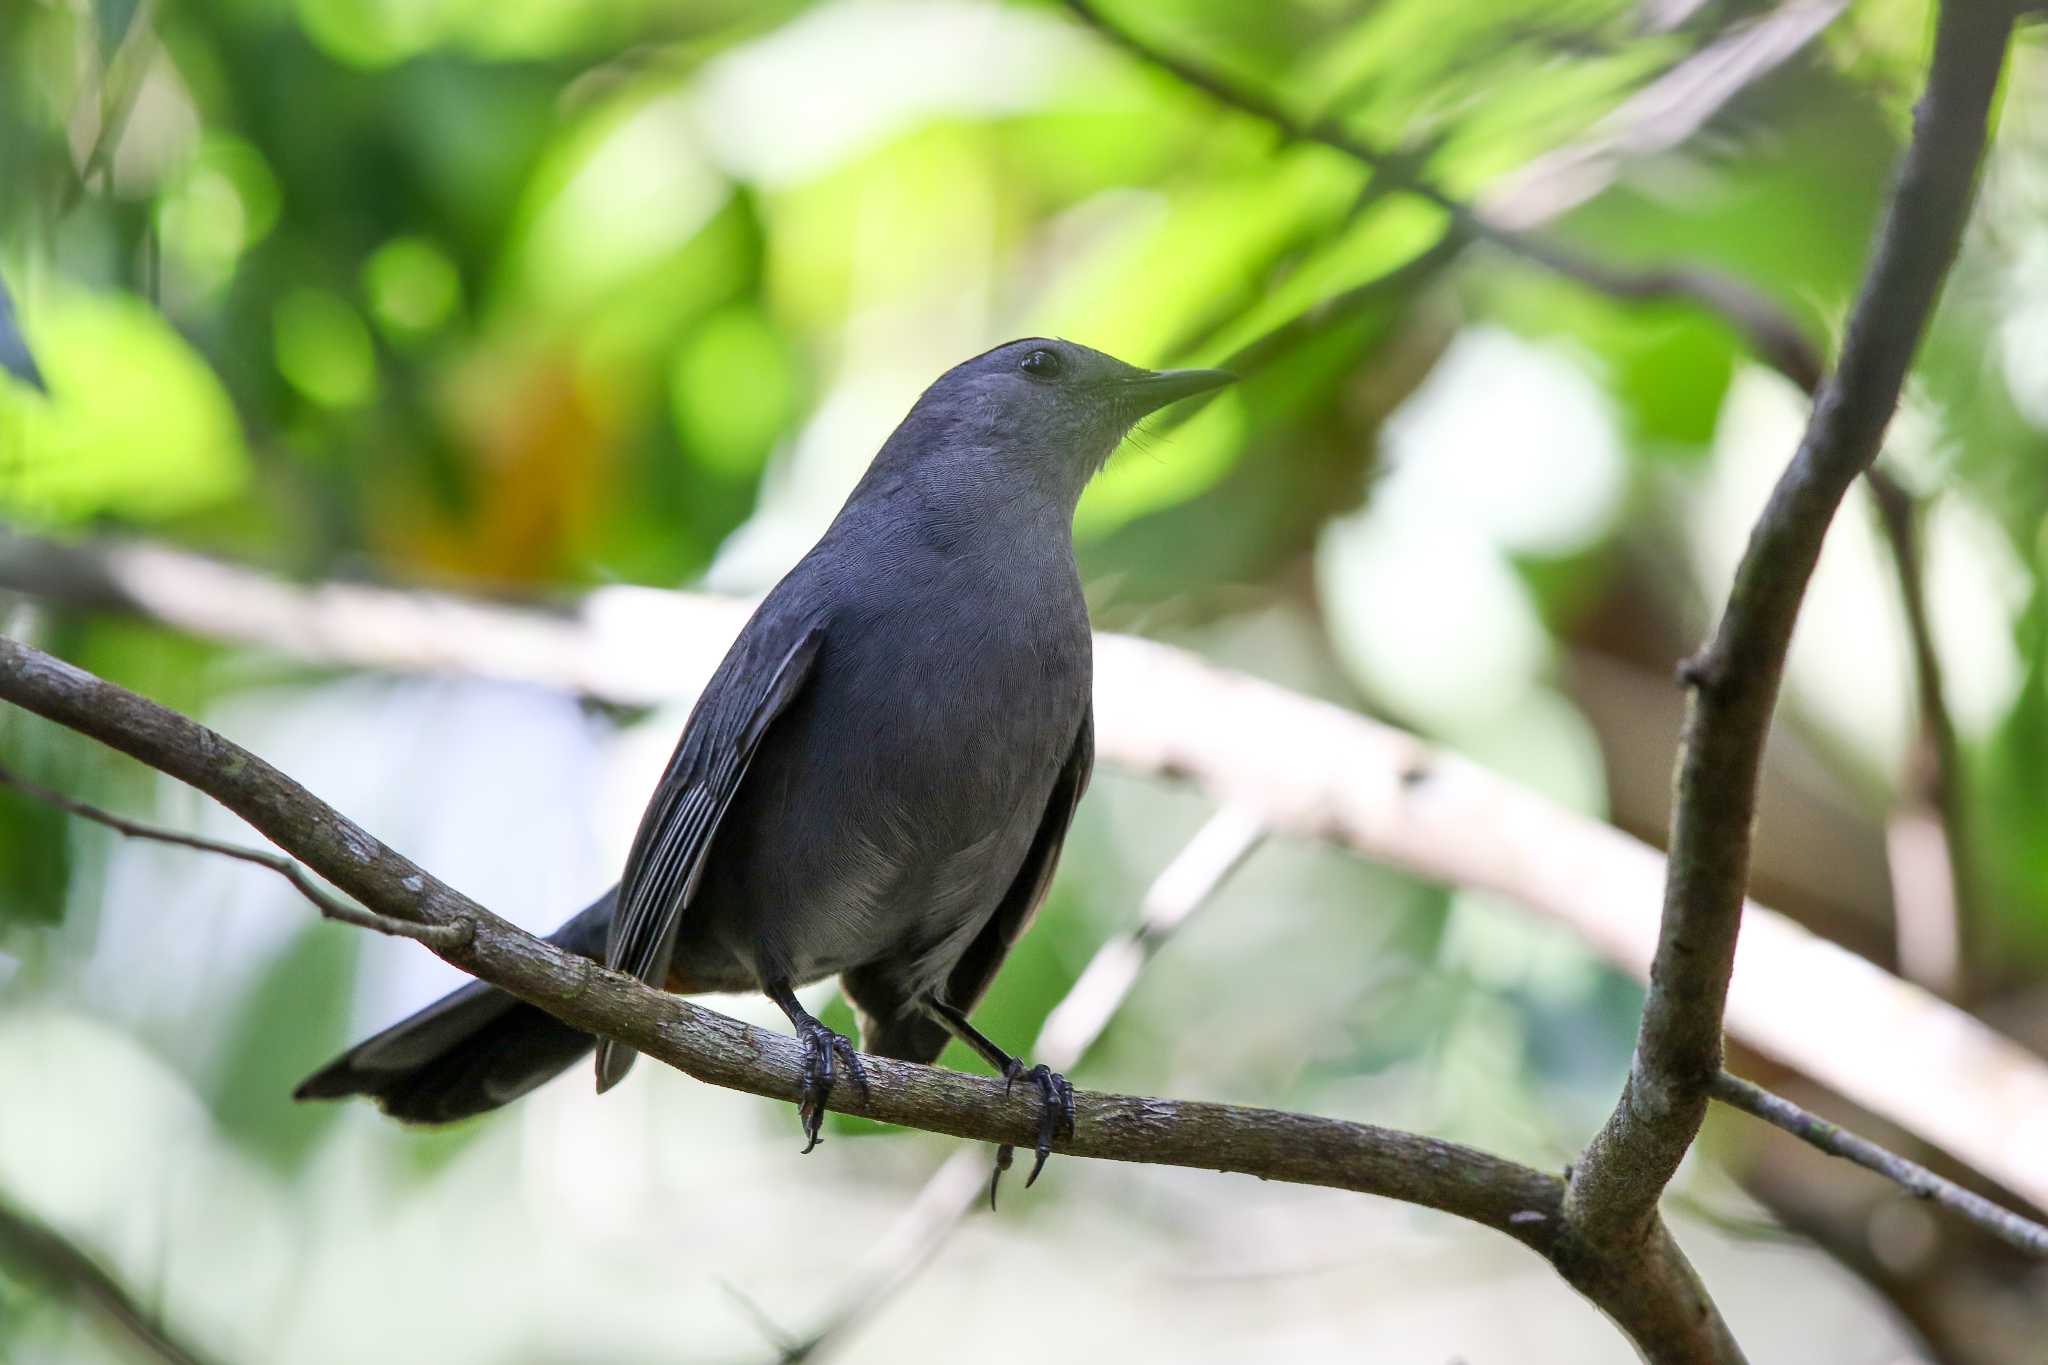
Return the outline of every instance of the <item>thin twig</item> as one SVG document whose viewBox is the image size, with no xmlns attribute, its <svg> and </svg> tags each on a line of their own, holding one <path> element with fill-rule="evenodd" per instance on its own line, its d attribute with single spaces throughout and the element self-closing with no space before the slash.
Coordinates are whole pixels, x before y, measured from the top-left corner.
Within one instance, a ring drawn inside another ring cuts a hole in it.
<svg viewBox="0 0 2048 1365">
<path fill-rule="evenodd" d="M 1793 1135 L 1815 1147 L 1892 1180 L 1914 1196 L 1932 1202 L 1964 1218 L 2021 1251 L 2048 1258 L 2048 1228 L 2004 1208 L 1922 1166 L 1807 1111 L 1796 1104 L 1724 1071 L 1718 1074 L 1709 1090 L 1713 1098 L 1742 1110 Z"/>
<path fill-rule="evenodd" d="M 1144 966 L 1188 919 L 1210 900 L 1264 838 L 1264 824 L 1248 810 L 1227 805 L 1208 820 L 1152 883 L 1142 900 L 1137 927 L 1102 944 L 1065 996 L 1048 1015 L 1028 1056 L 1062 1073 L 1076 1067 L 1131 994 Z M 800 1341 L 780 1343 L 783 1365 L 825 1360 L 847 1344 L 854 1332 L 925 1267 L 978 1202 L 985 1162 L 976 1150 L 963 1147 L 940 1166 L 911 1205 L 865 1259 L 839 1303 L 815 1329 Z"/>
<path fill-rule="evenodd" d="M 1977 0 L 1943 3 L 1927 92 L 1874 255 L 1851 316 L 1840 363 L 1821 389 L 1807 433 L 1755 526 L 1712 645 L 1682 668 L 1692 701 L 1681 755 L 1662 923 L 1634 1059 L 1619 1103 L 1574 1170 L 1569 1206 L 1573 1234 L 1612 1248 L 1639 1236 L 1703 1120 L 1709 1088 L 1721 1068 L 1723 1015 L 1741 922 L 1761 757 L 1798 611 L 1830 522 L 1849 485 L 1872 464 L 1967 221 L 1993 99 L 2014 19 L 2012 10 Z"/>
<path fill-rule="evenodd" d="M 1900 966 L 1909 976 L 1951 998 L 1968 997 L 1972 964 L 1983 956 L 1975 937 L 1986 928 L 1977 903 L 1963 752 L 1947 697 L 1943 670 L 1933 636 L 1920 537 L 1921 508 L 1914 495 L 1881 467 L 1871 468 L 1867 480 L 1891 554 L 1907 626 L 1918 690 L 1919 738 L 1908 764 L 1906 809 L 1893 820 L 1894 914 L 1899 923 Z M 1915 900 L 1911 876 L 1900 876 L 1898 866 L 1916 841 L 1925 844 L 1939 868 L 1937 881 Z M 1910 931 L 1916 917 L 1932 920 L 1937 942 L 1926 944 L 1929 934 Z M 1928 831 L 1934 837 L 1915 839 L 1915 830 Z"/>
<path fill-rule="evenodd" d="M 206 1358 L 179 1340 L 92 1256 L 32 1214 L 0 1196 L 0 1263 L 12 1266 L 21 1274 L 39 1279 L 58 1292 L 76 1297 L 81 1304 L 111 1324 L 142 1350 L 165 1365 L 206 1365 Z"/>
<path fill-rule="evenodd" d="M 463 946 L 472 931 L 465 923 L 429 924 L 410 922 L 355 906 L 327 892 L 297 861 L 268 851 L 153 826 L 118 815 L 40 785 L 0 765 L 0 784 L 74 815 L 100 824 L 125 836 L 212 853 L 272 870 L 280 875 L 312 903 L 323 917 L 388 935 L 411 939 L 439 949 Z"/>
</svg>

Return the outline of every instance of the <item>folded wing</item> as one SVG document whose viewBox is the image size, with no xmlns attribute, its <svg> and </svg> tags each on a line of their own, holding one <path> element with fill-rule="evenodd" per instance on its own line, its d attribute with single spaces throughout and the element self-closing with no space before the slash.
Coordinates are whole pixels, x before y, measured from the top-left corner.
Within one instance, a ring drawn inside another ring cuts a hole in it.
<svg viewBox="0 0 2048 1365">
<path fill-rule="evenodd" d="M 824 641 L 824 628 L 814 622 L 777 620 L 765 610 L 747 626 L 702 695 L 642 820 L 627 861 L 605 953 L 605 965 L 659 987 L 666 981 L 682 915 L 695 893 L 717 830 L 767 732 L 809 681 Z M 631 1048 L 606 1039 L 597 1053 L 598 1088 L 602 1092 L 623 1077 L 636 1054 Z"/>
</svg>

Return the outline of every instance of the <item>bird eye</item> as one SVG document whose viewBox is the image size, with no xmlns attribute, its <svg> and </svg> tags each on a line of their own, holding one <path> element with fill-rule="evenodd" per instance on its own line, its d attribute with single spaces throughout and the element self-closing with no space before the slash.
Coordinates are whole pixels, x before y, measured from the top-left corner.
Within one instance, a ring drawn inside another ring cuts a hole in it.
<svg viewBox="0 0 2048 1365">
<path fill-rule="evenodd" d="M 1050 380 L 1056 378 L 1063 368 L 1061 359 L 1056 353 L 1045 349 L 1030 351 L 1020 362 L 1020 367 L 1027 375 L 1040 380 Z"/>
</svg>

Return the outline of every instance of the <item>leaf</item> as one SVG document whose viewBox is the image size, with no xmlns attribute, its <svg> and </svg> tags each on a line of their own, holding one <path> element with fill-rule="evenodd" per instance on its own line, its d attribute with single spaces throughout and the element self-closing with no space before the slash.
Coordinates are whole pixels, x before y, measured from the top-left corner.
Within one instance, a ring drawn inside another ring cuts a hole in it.
<svg viewBox="0 0 2048 1365">
<path fill-rule="evenodd" d="M 230 1041 L 214 1090 L 213 1106 L 222 1128 L 251 1150 L 286 1170 L 297 1166 L 339 1112 L 334 1106 L 294 1104 L 290 1092 L 311 1065 L 345 1042 L 361 933 L 314 922 L 299 932 L 249 991 L 229 1032 Z"/>
<path fill-rule="evenodd" d="M 37 312 L 37 333 L 50 401 L 32 401 L 0 390 L 0 510 L 48 521 L 69 521 L 107 513 L 153 521 L 223 502 L 241 490 L 249 473 L 239 422 L 222 384 L 199 354 L 143 301 L 127 294 L 57 291 Z"/>
<path fill-rule="evenodd" d="M 16 922 L 51 925 L 62 921 L 72 863 L 66 816 L 55 808 L 8 788 L 0 788 L 0 928 Z M 8 765 L 30 776 L 28 765 L 19 764 L 9 754 Z M 0 754 L 14 746 L 0 746 Z"/>
</svg>

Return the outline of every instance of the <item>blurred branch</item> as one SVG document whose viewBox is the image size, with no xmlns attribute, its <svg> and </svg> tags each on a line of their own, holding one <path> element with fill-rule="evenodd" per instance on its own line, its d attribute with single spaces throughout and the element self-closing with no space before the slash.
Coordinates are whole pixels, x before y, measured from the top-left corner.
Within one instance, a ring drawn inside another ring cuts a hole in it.
<svg viewBox="0 0 2048 1365">
<path fill-rule="evenodd" d="M 1138 926 L 1102 945 L 1049 1016 L 1026 1054 L 1060 1072 L 1072 1071 L 1110 1023 L 1135 986 L 1145 965 L 1189 918 L 1206 904 L 1265 837 L 1256 814 L 1227 805 L 1208 820 L 1154 881 L 1142 899 Z M 847 1344 L 853 1332 L 928 1264 L 975 1205 L 984 1163 L 974 1150 L 962 1148 L 935 1172 L 911 1206 L 869 1254 L 836 1308 L 805 1338 L 782 1346 L 783 1365 L 825 1360 Z"/>
<path fill-rule="evenodd" d="M 1407 155 L 1368 142 L 1333 122 L 1302 122 L 1264 94 L 1234 83 L 1192 61 L 1153 46 L 1105 14 L 1096 0 L 1063 0 L 1079 20 L 1124 50 L 1222 103 L 1274 126 L 1286 139 L 1323 145 L 1355 159 L 1391 186 L 1439 207 L 1449 216 L 1453 238 L 1484 240 L 1600 292 L 1626 300 L 1686 299 L 1722 318 L 1743 335 L 1760 357 L 1810 391 L 1818 384 L 1825 365 L 1803 329 L 1768 297 L 1747 284 L 1700 266 L 1672 265 L 1640 270 L 1614 266 L 1538 236 L 1452 196 L 1422 174 Z M 1748 67 L 1751 80 L 1775 65 L 1751 62 Z M 1725 87 L 1724 101 L 1741 86 Z M 1572 205 L 1560 198 L 1558 212 Z"/>
<path fill-rule="evenodd" d="M 1798 53 L 1846 8 L 1844 0 L 1795 0 L 1721 38 L 1627 100 L 1582 141 L 1536 160 L 1504 180 L 1476 206 L 1460 202 L 1420 177 L 1408 160 L 1333 127 L 1303 124 L 1270 100 L 1163 51 L 1107 18 L 1093 0 L 1067 0 L 1069 10 L 1112 42 L 1223 103 L 1274 125 L 1289 139 L 1315 141 L 1350 155 L 1372 169 L 1376 178 L 1437 204 L 1451 215 L 1452 227 L 1435 247 L 1399 272 L 1332 297 L 1225 363 L 1247 369 L 1293 340 L 1380 297 L 1380 286 L 1414 271 L 1433 271 L 1478 237 L 1610 298 L 1633 301 L 1683 299 L 1720 318 L 1745 338 L 1756 356 L 1810 395 L 1817 394 L 1827 370 L 1823 352 L 1794 317 L 1761 291 L 1732 276 L 1688 263 L 1626 268 L 1590 257 L 1531 232 L 1610 186 L 1624 161 L 1669 150 L 1689 137 L 1739 92 Z M 1889 824 L 1901 961 L 1911 978 L 1949 996 L 1962 991 L 1977 918 L 1970 869 L 1960 754 L 1927 624 L 1919 558 L 1906 493 L 1880 469 L 1867 467 L 1911 626 L 1924 739 L 1908 801 Z"/>
<path fill-rule="evenodd" d="M 1357 158 L 1382 179 L 1446 209 L 1453 225 L 1436 247 L 1402 270 L 1434 270 L 1476 236 L 1610 298 L 1633 301 L 1683 299 L 1720 318 L 1745 338 L 1757 357 L 1812 396 L 1827 373 L 1823 353 L 1794 317 L 1765 294 L 1738 278 L 1688 263 L 1626 268 L 1590 257 L 1530 232 L 1584 202 L 1611 184 L 1625 161 L 1677 147 L 1744 88 L 1792 58 L 1844 10 L 1843 0 L 1797 0 L 1731 32 L 1624 102 L 1585 139 L 1515 171 L 1473 207 L 1420 179 L 1405 159 L 1331 128 L 1303 125 L 1270 101 L 1151 46 L 1106 18 L 1092 0 L 1067 0 L 1070 9 L 1113 42 L 1224 103 L 1275 125 L 1289 138 L 1317 141 Z M 1908 802 L 1889 824 L 1902 965 L 1913 979 L 1949 996 L 1962 990 L 1975 914 L 1960 776 L 1961 758 L 1927 627 L 1921 573 L 1910 513 L 1899 514 L 1905 491 L 1874 465 L 1866 471 L 1883 513 L 1881 524 L 1899 577 L 1912 631 L 1924 740 Z M 1260 359 L 1312 329 L 1379 298 L 1377 279 L 1332 298 L 1249 348 Z M 1227 365 L 1248 368 L 1255 362 L 1234 357 Z"/>
<path fill-rule="evenodd" d="M 1499 226 L 1520 230 L 1542 226 L 1598 196 L 1616 181 L 1624 164 L 1675 149 L 1700 132 L 1736 96 L 1796 56 L 1847 9 L 1847 0 L 1793 0 L 1746 22 L 1737 23 L 1622 102 L 1581 138 L 1535 159 L 1487 189 L 1479 201 L 1485 218 Z"/>
<path fill-rule="evenodd" d="M 339 582 L 298 585 L 249 568 L 142 541 L 66 544 L 0 530 L 0 586 L 72 607 L 137 614 L 199 637 L 256 644 L 309 662 L 425 673 L 452 673 L 514 680 L 623 705 L 648 705 L 675 699 L 707 678 L 751 610 L 745 602 L 630 587 L 602 588 L 556 610 L 502 604 L 454 595 Z"/>
<path fill-rule="evenodd" d="M 56 210 L 55 219 L 62 220 L 79 204 L 95 179 L 104 180 L 110 176 L 114 154 L 142 92 L 156 48 L 156 13 L 159 0 L 139 0 L 97 79 L 94 133 L 90 144 Z"/>
<path fill-rule="evenodd" d="M 1128 771 L 1193 782 L 1218 803 L 1251 810 L 1273 834 L 1323 841 L 1437 883 L 1494 892 L 1563 927 L 1638 978 L 1650 971 L 1666 860 L 1652 847 L 1607 824 L 1566 809 L 1484 768 L 1354 712 L 1205 662 L 1179 648 L 1107 633 L 1095 641 L 1099 757 Z M 205 638 L 242 642 L 320 665 L 459 675 L 538 685 L 625 705 L 686 701 L 703 685 L 746 617 L 746 603 L 678 592 L 612 586 L 547 610 L 361 584 L 289 584 L 262 572 L 159 546 L 125 543 L 66 544 L 0 532 L 0 583 L 66 606 L 123 610 Z M 1764 1054 L 1948 1153 L 2039 1207 L 2048 1208 L 2048 1143 L 2015 1140 L 2048 1113 L 2048 1065 L 1971 1016 L 1754 901 L 1748 902 L 1725 1018 L 1729 1032 Z"/>
<path fill-rule="evenodd" d="M 326 918 L 388 935 L 412 939 L 433 947 L 453 947 L 462 942 L 468 931 L 464 925 L 427 925 L 390 917 L 354 906 L 328 893 L 299 863 L 275 853 L 145 824 L 115 814 L 34 783 L 0 765 L 0 784 L 74 815 L 100 824 L 122 835 L 207 852 L 270 869 L 285 878 Z"/>
<path fill-rule="evenodd" d="M 1698 1132 L 1721 1060 L 1723 1017 L 1741 924 L 1760 761 L 1799 607 L 1831 519 L 1851 483 L 1872 464 L 1967 221 L 1992 102 L 2015 16 L 2011 7 L 1974 0 L 1948 0 L 1941 9 L 1928 87 L 1875 253 L 1851 317 L 1839 364 L 1821 388 L 1806 435 L 1753 530 L 1715 639 L 1680 670 L 1692 699 L 1681 755 L 1662 923 L 1631 1072 L 1613 1114 L 1574 1169 L 1567 1209 L 1573 1238 L 1612 1250 L 1645 1236 L 1663 1190 Z"/>
<path fill-rule="evenodd" d="M 33 1215 L 0 1196 L 0 1263 L 13 1267 L 22 1276 L 40 1281 L 55 1292 L 76 1298 L 81 1304 L 114 1326 L 145 1353 L 166 1365 L 205 1365 L 206 1359 L 182 1343 L 134 1299 L 127 1289 L 87 1253 Z"/>
<path fill-rule="evenodd" d="M 1849 1161 L 1892 1180 L 1917 1198 L 1931 1201 L 1971 1221 L 2017 1249 L 2039 1257 L 2048 1257 L 2048 1228 L 2008 1211 L 1918 1164 L 1804 1110 L 1796 1104 L 1722 1070 L 1710 1084 L 1710 1096 L 1780 1128 L 1823 1151 Z"/>
<path fill-rule="evenodd" d="M 1963 778 L 1963 753 L 1948 704 L 1943 672 L 1933 638 L 1925 589 L 1920 540 L 1921 507 L 1911 493 L 1881 467 L 1873 467 L 1867 475 L 1893 562 L 1908 629 L 1918 689 L 1919 738 L 1909 762 L 1906 808 L 1894 814 L 1888 831 L 1900 965 L 1906 976 L 1952 999 L 1968 996 L 1971 963 L 1979 957 L 1972 937 L 1985 928 L 1976 899 Z"/>
<path fill-rule="evenodd" d="M 582 1029 L 622 1041 L 705 1082 L 788 1102 L 799 1096 L 802 1051 L 794 1038 L 757 1028 L 655 990 L 525 933 L 432 876 L 258 757 L 198 723 L 12 639 L 0 637 L 0 698 L 96 739 L 210 795 L 319 874 L 383 915 L 420 924 L 468 929 L 461 941 L 432 946 L 444 960 Z M 1561 1236 L 1564 1183 L 1553 1176 L 1477 1150 L 1415 1134 L 1315 1116 L 1216 1104 L 1076 1092 L 1074 1130 L 1053 1145 L 1068 1155 L 1198 1168 L 1374 1194 L 1447 1212 L 1502 1232 L 1543 1256 L 1654 1360 L 1741 1360 L 1684 1256 L 1659 1222 L 1622 1256 L 1590 1256 Z M 884 1122 L 998 1144 L 1029 1146 L 1036 1140 L 1038 1100 L 998 1080 L 866 1056 L 869 1086 L 835 1090 L 830 1108 Z"/>
</svg>

